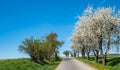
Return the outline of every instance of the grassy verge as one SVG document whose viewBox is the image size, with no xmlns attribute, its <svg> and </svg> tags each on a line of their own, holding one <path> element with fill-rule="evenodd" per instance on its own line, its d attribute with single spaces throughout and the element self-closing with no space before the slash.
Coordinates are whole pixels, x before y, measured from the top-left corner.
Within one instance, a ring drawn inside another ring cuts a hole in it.
<svg viewBox="0 0 120 70">
<path fill-rule="evenodd" d="M 6 60 L 0 60 L 0 70 L 54 70 L 60 62 L 61 61 L 52 62 L 47 60 L 43 61 L 46 63 L 44 64 L 39 64 L 34 62 L 29 59 L 10 59 Z"/>
<path fill-rule="evenodd" d="M 96 68 L 98 68 L 98 70 L 120 70 L 120 57 L 115 57 L 111 56 L 113 57 L 109 56 L 111 57 L 108 56 L 107 58 L 107 62 L 105 66 L 104 66 L 100 63 L 102 63 L 102 60 L 100 58 L 97 64 L 96 62 L 95 64 L 94 57 L 90 57 L 90 60 L 84 59 L 80 58 L 82 57 L 76 58 L 77 59 L 83 62 L 87 63 L 92 66 Z"/>
<path fill-rule="evenodd" d="M 77 58 L 75 58 L 83 62 L 87 63 L 92 66 L 99 69 L 100 70 L 107 70 L 106 66 L 102 66 L 101 64 L 97 63 L 96 63 L 93 61 L 88 61 L 87 59 Z"/>
</svg>

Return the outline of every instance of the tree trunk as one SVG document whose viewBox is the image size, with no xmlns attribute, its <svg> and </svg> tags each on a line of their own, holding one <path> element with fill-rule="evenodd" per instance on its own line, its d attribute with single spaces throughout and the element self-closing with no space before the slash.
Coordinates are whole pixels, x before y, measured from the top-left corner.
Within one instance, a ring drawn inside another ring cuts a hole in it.
<svg viewBox="0 0 120 70">
<path fill-rule="evenodd" d="M 82 54 L 82 59 L 85 59 L 85 48 L 82 48 L 81 52 Z"/>
<path fill-rule="evenodd" d="M 102 43 L 102 36 L 100 36 L 99 45 L 101 55 L 102 59 L 102 65 L 104 66 L 106 62 L 106 60 L 105 62 L 106 58 L 104 54 L 103 55 Z"/>
<path fill-rule="evenodd" d="M 95 55 L 95 62 L 98 63 L 98 55 Z"/>
<path fill-rule="evenodd" d="M 87 58 L 89 61 L 89 51 L 87 54 Z"/>
<path fill-rule="evenodd" d="M 78 53 L 78 58 L 79 56 L 79 51 Z"/>
<path fill-rule="evenodd" d="M 59 60 L 57 53 L 56 51 L 55 53 L 55 59 L 56 61 Z"/>
<path fill-rule="evenodd" d="M 95 61 L 97 64 L 98 60 L 98 53 L 100 53 L 96 50 L 95 52 L 94 50 Z"/>
<path fill-rule="evenodd" d="M 32 61 L 39 63 L 38 59 L 36 57 L 32 56 L 30 56 Z"/>
<path fill-rule="evenodd" d="M 70 54 L 72 58 L 73 56 L 72 52 L 71 54 Z"/>
<path fill-rule="evenodd" d="M 82 51 L 82 59 L 85 59 L 85 53 L 86 52 Z"/>
<path fill-rule="evenodd" d="M 95 62 L 97 63 L 98 62 L 99 52 L 98 50 L 93 50 L 95 58 Z"/>
<path fill-rule="evenodd" d="M 96 62 L 98 62 L 99 55 L 99 51 L 97 49 L 96 51 Z"/>
<path fill-rule="evenodd" d="M 104 53 L 102 56 L 102 65 L 104 66 L 106 62 L 106 59 Z"/>
<path fill-rule="evenodd" d="M 107 48 L 105 54 L 103 54 L 102 59 L 103 57 L 102 62 L 103 67 L 105 64 L 106 66 L 106 62 L 107 58 L 106 60 L 108 50 L 110 49 L 110 37 L 107 44 Z"/>
<path fill-rule="evenodd" d="M 76 52 L 74 50 L 74 57 L 76 57 Z"/>
<path fill-rule="evenodd" d="M 102 63 L 103 66 L 106 65 L 106 62 L 107 58 L 106 60 L 107 54 L 106 52 L 103 56 Z"/>
</svg>

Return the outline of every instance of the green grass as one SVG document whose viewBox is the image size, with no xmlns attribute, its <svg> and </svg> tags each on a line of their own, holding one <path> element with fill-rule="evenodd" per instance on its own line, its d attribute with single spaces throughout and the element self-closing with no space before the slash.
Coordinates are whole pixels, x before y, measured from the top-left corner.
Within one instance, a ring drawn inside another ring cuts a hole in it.
<svg viewBox="0 0 120 70">
<path fill-rule="evenodd" d="M 118 57 L 111 55 L 113 56 L 108 56 L 107 58 L 107 62 L 105 66 L 104 66 L 100 63 L 102 63 L 102 61 L 99 56 L 99 60 L 97 64 L 96 62 L 95 64 L 94 57 L 90 57 L 90 58 L 89 62 L 87 59 L 82 59 L 81 57 L 77 58 L 75 58 L 83 62 L 87 63 L 92 66 L 99 69 L 100 70 L 120 70 L 120 57 L 116 56 Z"/>
<path fill-rule="evenodd" d="M 22 59 L 10 59 L 4 60 L 0 60 L 0 70 L 54 70 L 60 62 L 61 61 L 53 62 L 47 60 L 43 61 L 46 63 L 42 64 L 39 64 L 34 62 L 29 59 L 24 58 Z"/>
</svg>

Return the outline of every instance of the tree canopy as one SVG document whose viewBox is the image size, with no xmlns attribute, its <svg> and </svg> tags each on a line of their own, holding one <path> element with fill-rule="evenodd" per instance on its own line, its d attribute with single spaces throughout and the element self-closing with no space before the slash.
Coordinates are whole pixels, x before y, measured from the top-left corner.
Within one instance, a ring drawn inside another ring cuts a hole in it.
<svg viewBox="0 0 120 70">
<path fill-rule="evenodd" d="M 51 33 L 49 34 L 43 38 L 41 39 L 34 39 L 33 37 L 25 39 L 19 47 L 19 51 L 27 54 L 31 57 L 32 60 L 39 63 L 40 62 L 44 59 L 51 59 L 54 55 L 54 57 L 57 61 L 59 58 L 58 57 L 59 47 L 63 45 L 61 44 L 65 43 L 62 41 L 58 41 L 57 38 L 57 34 L 55 33 Z"/>
<path fill-rule="evenodd" d="M 72 36 L 70 38 L 73 44 L 71 47 L 73 47 L 71 48 L 77 51 L 80 51 L 82 54 L 83 59 L 85 55 L 85 52 L 88 56 L 89 59 L 89 55 L 90 51 L 94 52 L 95 57 L 98 58 L 98 54 L 100 53 L 103 61 L 102 61 L 103 63 L 101 64 L 105 65 L 106 59 L 105 61 L 108 51 L 113 48 L 118 48 L 120 43 L 120 16 L 120 12 L 115 10 L 114 8 L 106 8 L 102 7 L 102 8 L 93 9 L 93 8 L 94 7 L 90 6 L 85 10 L 84 11 L 83 15 L 78 17 L 79 20 L 77 22 L 74 29 Z M 79 48 L 79 50 L 77 49 L 75 48 Z"/>
</svg>

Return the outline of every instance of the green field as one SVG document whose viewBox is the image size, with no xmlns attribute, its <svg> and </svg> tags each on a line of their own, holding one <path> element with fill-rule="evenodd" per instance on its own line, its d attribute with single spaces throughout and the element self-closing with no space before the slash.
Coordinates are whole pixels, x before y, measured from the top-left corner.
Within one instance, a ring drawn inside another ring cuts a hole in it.
<svg viewBox="0 0 120 70">
<path fill-rule="evenodd" d="M 102 63 L 102 61 L 99 56 L 99 60 L 97 64 L 96 62 L 95 64 L 94 57 L 90 57 L 90 60 L 84 59 L 80 58 L 82 57 L 76 58 L 77 59 L 89 64 L 90 65 L 99 69 L 100 70 L 120 70 L 120 57 L 119 56 L 109 55 L 107 58 L 107 62 L 105 66 L 104 66 L 100 63 Z"/>
<path fill-rule="evenodd" d="M 46 60 L 43 60 L 45 61 L 41 64 L 36 63 L 30 60 L 30 59 L 23 58 L 21 59 L 10 59 L 4 60 L 0 60 L 0 70 L 54 70 L 60 62 L 61 61 L 54 62 Z"/>
</svg>

